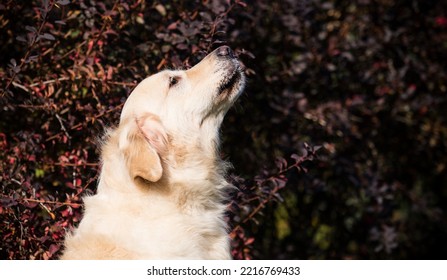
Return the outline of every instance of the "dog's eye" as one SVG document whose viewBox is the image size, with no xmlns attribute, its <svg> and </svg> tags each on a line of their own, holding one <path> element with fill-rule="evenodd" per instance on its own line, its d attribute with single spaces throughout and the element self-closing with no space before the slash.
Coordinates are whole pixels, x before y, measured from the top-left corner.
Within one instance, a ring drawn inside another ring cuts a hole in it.
<svg viewBox="0 0 447 280">
<path fill-rule="evenodd" d="M 174 85 L 178 84 L 178 83 L 180 79 L 180 78 L 176 76 L 173 76 L 169 77 L 169 87 L 173 87 Z"/>
</svg>

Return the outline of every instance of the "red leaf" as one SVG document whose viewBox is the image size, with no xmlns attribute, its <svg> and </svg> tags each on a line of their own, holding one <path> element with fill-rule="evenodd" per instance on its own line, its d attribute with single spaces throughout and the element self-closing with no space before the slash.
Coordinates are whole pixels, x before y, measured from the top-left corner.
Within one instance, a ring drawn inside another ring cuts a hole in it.
<svg viewBox="0 0 447 280">
<path fill-rule="evenodd" d="M 446 17 L 438 16 L 440 17 L 436 17 L 435 22 L 437 26 L 443 27 L 447 27 L 447 19 Z"/>
<path fill-rule="evenodd" d="M 247 245 L 249 245 L 253 243 L 255 239 L 252 237 L 250 238 L 249 238 L 246 240 L 245 240 L 244 244 Z"/>
</svg>

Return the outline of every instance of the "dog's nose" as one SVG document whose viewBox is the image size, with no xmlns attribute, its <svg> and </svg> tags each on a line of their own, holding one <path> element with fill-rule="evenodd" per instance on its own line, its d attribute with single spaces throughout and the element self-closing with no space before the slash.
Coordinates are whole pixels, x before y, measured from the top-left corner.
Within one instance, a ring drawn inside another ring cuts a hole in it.
<svg viewBox="0 0 447 280">
<path fill-rule="evenodd" d="M 231 58 L 235 58 L 235 57 L 234 53 L 230 47 L 226 46 L 221 46 L 216 50 L 216 54 L 219 56 L 227 56 Z"/>
</svg>

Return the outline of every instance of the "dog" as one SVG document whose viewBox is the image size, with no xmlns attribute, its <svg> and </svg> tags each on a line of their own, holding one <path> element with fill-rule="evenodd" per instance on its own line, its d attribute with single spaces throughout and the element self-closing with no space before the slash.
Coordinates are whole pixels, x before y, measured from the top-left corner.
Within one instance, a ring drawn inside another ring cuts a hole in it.
<svg viewBox="0 0 447 280">
<path fill-rule="evenodd" d="M 228 46 L 222 46 L 213 51 L 193 67 L 187 70 L 164 70 L 147 78 L 137 85 L 126 101 L 122 110 L 118 127 L 108 131 L 101 147 L 101 171 L 97 188 L 97 194 L 84 198 L 84 214 L 79 226 L 66 236 L 61 259 L 231 259 L 227 226 L 224 220 L 226 191 L 230 185 L 224 178 L 229 164 L 219 158 L 219 130 L 225 114 L 240 95 L 245 85 L 245 78 L 241 64 Z"/>
</svg>

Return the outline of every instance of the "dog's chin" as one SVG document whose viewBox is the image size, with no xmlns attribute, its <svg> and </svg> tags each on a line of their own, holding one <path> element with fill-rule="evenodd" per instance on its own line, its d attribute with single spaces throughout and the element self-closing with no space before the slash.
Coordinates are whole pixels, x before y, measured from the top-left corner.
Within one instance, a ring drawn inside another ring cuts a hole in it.
<svg viewBox="0 0 447 280">
<path fill-rule="evenodd" d="M 227 101 L 232 101 L 236 99 L 242 91 L 244 84 L 244 77 L 242 71 L 237 67 L 235 67 L 231 74 L 222 81 L 217 90 L 217 97 L 218 101 L 224 102 Z"/>
<path fill-rule="evenodd" d="M 214 90 L 213 99 L 207 112 L 203 117 L 200 123 L 201 125 L 208 120 L 210 120 L 217 125 L 222 121 L 223 117 L 243 91 L 245 84 L 245 78 L 242 65 L 235 59 L 229 59 L 220 62 L 221 71 L 227 72 L 222 74 L 223 77 Z"/>
<path fill-rule="evenodd" d="M 208 120 L 217 121 L 216 125 L 219 126 L 221 121 L 223 117 L 237 99 L 242 92 L 245 84 L 245 78 L 243 72 L 239 68 L 235 68 L 232 73 L 225 78 L 220 84 L 218 88 L 216 89 L 214 101 L 213 101 L 209 111 L 204 115 L 200 123 L 201 125 Z"/>
</svg>

